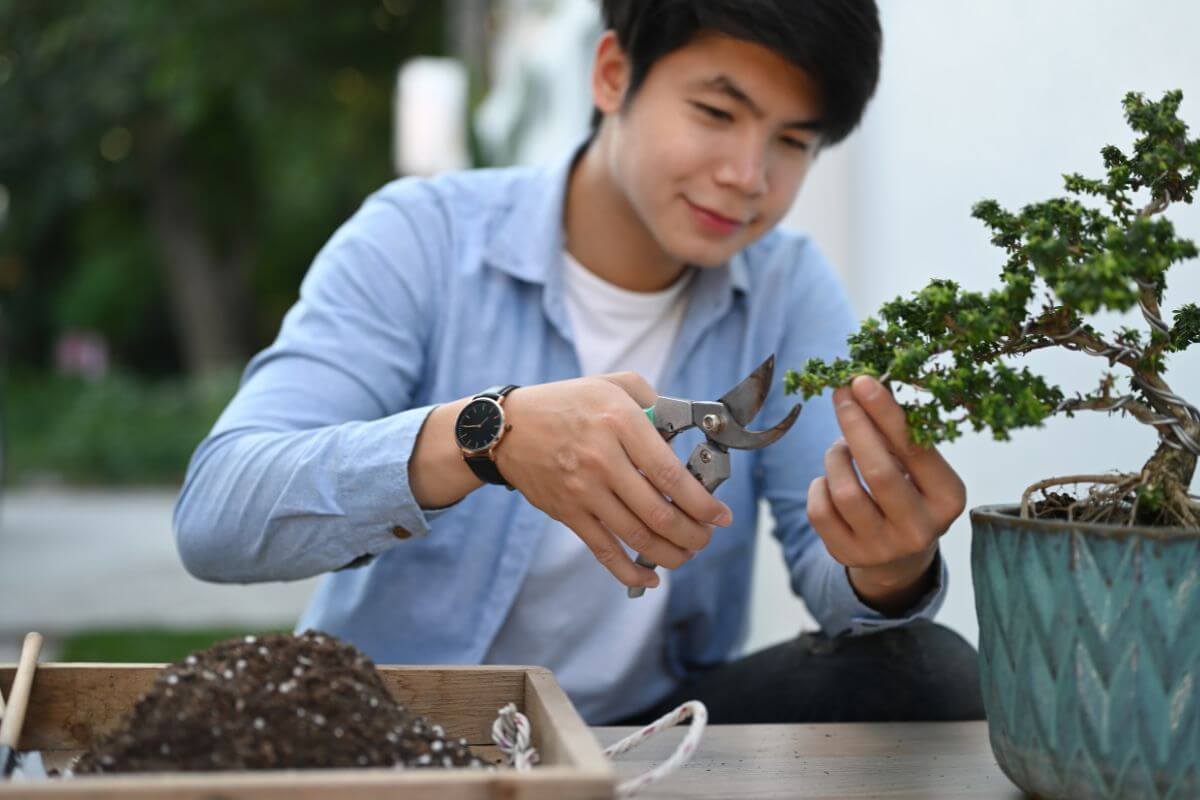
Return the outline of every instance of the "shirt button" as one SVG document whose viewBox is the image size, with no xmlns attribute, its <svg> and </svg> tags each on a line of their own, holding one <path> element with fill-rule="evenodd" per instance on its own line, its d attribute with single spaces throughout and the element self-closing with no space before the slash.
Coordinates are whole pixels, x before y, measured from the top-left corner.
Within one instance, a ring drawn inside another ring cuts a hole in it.
<svg viewBox="0 0 1200 800">
<path fill-rule="evenodd" d="M 398 539 L 405 540 L 411 538 L 412 534 L 408 530 L 401 526 L 397 525 L 392 528 L 392 534 Z"/>
</svg>

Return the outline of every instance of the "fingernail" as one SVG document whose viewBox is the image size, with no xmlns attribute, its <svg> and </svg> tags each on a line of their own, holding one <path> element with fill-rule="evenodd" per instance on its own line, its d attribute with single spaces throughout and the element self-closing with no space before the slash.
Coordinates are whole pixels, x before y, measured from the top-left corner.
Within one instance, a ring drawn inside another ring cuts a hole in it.
<svg viewBox="0 0 1200 800">
<path fill-rule="evenodd" d="M 686 560 L 690 561 L 697 555 L 697 551 L 691 550 L 685 550 Z"/>
<path fill-rule="evenodd" d="M 732 521 L 732 515 L 730 511 L 724 510 L 715 517 L 713 519 L 713 524 L 722 527 L 729 525 Z"/>
<path fill-rule="evenodd" d="M 865 375 L 861 375 L 854 379 L 853 384 L 857 384 L 861 387 L 859 390 L 863 397 L 870 399 L 877 395 L 880 390 L 880 383 L 872 377 Z"/>
</svg>

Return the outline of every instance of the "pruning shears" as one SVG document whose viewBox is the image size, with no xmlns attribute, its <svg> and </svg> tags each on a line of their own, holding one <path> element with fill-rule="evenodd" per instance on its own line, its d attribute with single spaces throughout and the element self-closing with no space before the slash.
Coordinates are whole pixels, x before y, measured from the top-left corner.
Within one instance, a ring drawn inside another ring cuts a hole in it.
<svg viewBox="0 0 1200 800">
<path fill-rule="evenodd" d="M 706 440 L 696 445 L 687 462 L 687 470 L 711 493 L 731 475 L 729 449 L 751 450 L 763 448 L 780 438 L 792 427 L 803 405 L 797 403 L 782 421 L 767 430 L 751 430 L 745 427 L 763 406 L 773 380 L 775 356 L 771 355 L 748 376 L 716 401 L 693 401 L 662 396 L 657 397 L 654 405 L 643 410 L 665 441 L 670 441 L 682 431 L 697 427 L 705 433 Z M 632 598 L 643 596 L 645 587 L 630 587 L 627 595 Z M 636 560 L 636 564 L 653 569 L 657 566 L 640 554 Z"/>
</svg>

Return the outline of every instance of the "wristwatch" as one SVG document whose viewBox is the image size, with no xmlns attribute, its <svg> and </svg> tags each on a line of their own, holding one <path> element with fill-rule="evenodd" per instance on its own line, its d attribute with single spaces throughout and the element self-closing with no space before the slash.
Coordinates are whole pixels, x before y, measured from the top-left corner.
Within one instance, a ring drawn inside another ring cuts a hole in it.
<svg viewBox="0 0 1200 800">
<path fill-rule="evenodd" d="M 478 394 L 460 411 L 455 424 L 456 442 L 467 464 L 478 478 L 486 483 L 502 485 L 510 490 L 514 488 L 501 476 L 494 459 L 495 449 L 511 426 L 507 422 L 503 406 L 504 398 L 518 386 L 512 385 L 491 387 Z"/>
</svg>

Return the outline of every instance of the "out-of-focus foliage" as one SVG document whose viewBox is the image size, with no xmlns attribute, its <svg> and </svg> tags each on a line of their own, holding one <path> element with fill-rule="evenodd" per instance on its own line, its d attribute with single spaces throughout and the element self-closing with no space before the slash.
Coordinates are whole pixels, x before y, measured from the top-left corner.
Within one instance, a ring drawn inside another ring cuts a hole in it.
<svg viewBox="0 0 1200 800">
<path fill-rule="evenodd" d="M 23 371 L 11 376 L 6 389 L 6 424 L 9 476 L 15 483 L 50 480 L 82 484 L 145 484 L 180 483 L 191 455 L 234 393 L 238 377 L 234 371 L 209 373 L 201 378 L 172 378 L 151 380 L 121 372 L 94 383 L 74 378 L 52 378 Z"/>
<path fill-rule="evenodd" d="M 9 197 L 8 221 L 0 235 L 0 296 L 11 356 L 24 365 L 44 365 L 59 331 L 73 326 L 95 329 L 109 337 L 117 364 L 142 372 L 167 372 L 234 361 L 270 340 L 316 250 L 370 191 L 390 179 L 391 99 L 397 66 L 414 55 L 443 52 L 445 6 L 436 0 L 235 0 L 195 0 L 184 4 L 144 0 L 0 1 L 0 183 Z M 188 303 L 194 318 L 185 323 L 179 309 Z"/>
</svg>

